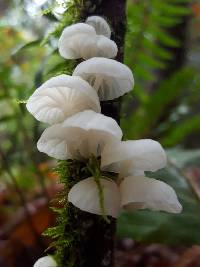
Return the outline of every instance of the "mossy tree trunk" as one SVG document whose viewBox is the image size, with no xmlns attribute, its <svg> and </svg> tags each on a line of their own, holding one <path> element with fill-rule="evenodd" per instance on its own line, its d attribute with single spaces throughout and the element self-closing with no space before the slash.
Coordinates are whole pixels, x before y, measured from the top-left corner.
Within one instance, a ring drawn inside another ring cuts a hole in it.
<svg viewBox="0 0 200 267">
<path fill-rule="evenodd" d="M 113 251 L 114 253 L 114 243 L 116 228 L 116 220 L 111 218 L 110 219 L 110 223 L 108 223 L 101 218 L 101 217 L 85 213 L 82 213 L 81 220 L 84 225 L 89 219 L 91 222 L 91 226 L 88 227 L 83 245 L 85 245 L 85 255 L 87 258 L 87 264 L 84 266 L 91 267 L 109 267 L 114 266 Z M 84 3 L 85 8 L 82 10 L 81 17 L 83 21 L 89 16 L 94 15 L 99 15 L 104 17 L 109 23 L 111 25 L 112 33 L 111 39 L 115 41 L 119 49 L 119 51 L 116 60 L 123 62 L 124 54 L 124 42 L 126 27 L 126 0 L 93 0 L 89 1 L 85 0 Z M 102 113 L 115 119 L 119 124 L 120 120 L 120 99 L 116 99 L 118 100 L 101 102 Z"/>
<path fill-rule="evenodd" d="M 114 266 L 113 256 L 114 246 L 114 241 L 116 226 L 116 220 L 110 218 L 110 225 L 97 216 L 85 214 L 82 218 L 84 222 L 84 216 L 88 219 L 89 216 L 93 222 L 93 226 L 88 229 L 90 237 L 87 242 L 88 249 L 88 262 L 87 267 L 93 267 Z M 118 47 L 119 51 L 116 60 L 123 62 L 124 54 L 124 43 L 126 28 L 126 0 L 85 0 L 84 3 L 84 8 L 81 14 L 81 18 L 83 21 L 89 16 L 95 15 L 99 15 L 103 17 L 108 21 L 110 25 L 112 30 L 112 34 L 111 39 L 115 41 Z M 118 100 L 101 102 L 102 113 L 115 119 L 120 124 L 120 99 L 116 99 Z"/>
<path fill-rule="evenodd" d="M 114 243 L 116 228 L 116 220 L 110 217 L 109 218 L 109 223 L 101 216 L 91 214 L 80 210 L 76 208 L 71 204 L 66 201 L 64 211 L 61 218 L 63 224 L 58 226 L 65 230 L 61 238 L 61 245 L 58 244 L 57 259 L 59 259 L 59 266 L 82 267 L 114 267 L 114 259 L 113 255 L 114 251 Z M 85 21 L 88 16 L 95 15 L 103 16 L 109 23 L 112 29 L 112 35 L 111 39 L 115 41 L 119 49 L 119 52 L 116 59 L 121 62 L 123 61 L 124 51 L 124 41 L 126 26 L 126 0 L 89 0 L 83 0 L 84 7 L 81 11 L 81 21 Z M 61 180 L 65 185 L 66 190 L 65 193 L 78 181 L 91 176 L 91 175 L 85 172 L 83 167 L 80 162 L 76 162 L 66 163 L 62 162 L 58 168 L 61 173 Z M 119 124 L 120 120 L 120 99 L 115 99 L 117 100 L 104 102 L 101 103 L 102 113 L 115 119 Z"/>
</svg>

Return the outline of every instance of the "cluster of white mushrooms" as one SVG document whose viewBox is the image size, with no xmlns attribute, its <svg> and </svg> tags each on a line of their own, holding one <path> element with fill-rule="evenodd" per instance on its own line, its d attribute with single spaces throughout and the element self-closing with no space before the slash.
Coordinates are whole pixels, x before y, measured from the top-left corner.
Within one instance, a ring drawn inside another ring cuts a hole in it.
<svg viewBox="0 0 200 267">
<path fill-rule="evenodd" d="M 103 215 L 103 214 L 117 218 L 122 209 L 134 210 L 148 208 L 152 210 L 160 210 L 175 213 L 180 212 L 182 208 L 173 189 L 163 182 L 145 176 L 145 171 L 156 171 L 166 165 L 166 156 L 164 150 L 158 142 L 148 139 L 129 141 L 121 141 L 122 137 L 121 129 L 115 120 L 101 113 L 100 101 L 112 100 L 119 97 L 132 90 L 134 83 L 132 72 L 127 66 L 112 59 L 117 55 L 118 50 L 115 42 L 110 40 L 111 32 L 109 25 L 102 17 L 92 16 L 87 19 L 85 23 L 78 23 L 65 28 L 59 40 L 58 46 L 60 55 L 67 59 L 86 59 L 75 68 L 72 76 L 61 75 L 51 78 L 38 88 L 29 99 L 27 103 L 27 109 L 36 119 L 51 125 L 43 133 L 37 144 L 38 150 L 50 156 L 60 160 L 75 159 L 81 161 L 87 161 L 91 155 L 101 158 L 101 170 L 119 174 L 116 180 L 103 177 L 99 180 L 103 189 L 104 212 L 101 208 L 97 183 L 92 176 L 79 182 L 72 187 L 68 195 L 68 201 L 80 209 L 94 214 Z M 45 256 L 46 260 L 50 260 L 51 264 L 40 264 L 41 259 L 33 266 L 37 267 L 42 266 L 55 267 L 56 263 Z"/>
</svg>

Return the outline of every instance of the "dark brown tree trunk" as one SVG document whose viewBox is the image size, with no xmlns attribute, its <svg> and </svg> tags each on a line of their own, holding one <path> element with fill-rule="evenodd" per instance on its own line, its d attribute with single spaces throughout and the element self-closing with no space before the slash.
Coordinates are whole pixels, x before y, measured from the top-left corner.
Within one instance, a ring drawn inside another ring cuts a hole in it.
<svg viewBox="0 0 200 267">
<path fill-rule="evenodd" d="M 81 20 L 85 21 L 85 19 L 89 16 L 95 15 L 99 15 L 105 18 L 109 23 L 111 25 L 112 33 L 111 39 L 115 41 L 118 47 L 119 51 L 116 60 L 123 62 L 124 56 L 124 40 L 126 29 L 126 0 L 84 0 L 85 7 L 82 11 Z M 102 113 L 109 116 L 115 118 L 119 123 L 120 119 L 120 99 L 116 99 L 118 100 L 102 102 L 101 105 L 102 109 Z"/>
<path fill-rule="evenodd" d="M 80 247 L 75 249 L 80 252 L 76 256 L 80 262 L 74 266 L 78 267 L 80 266 L 89 267 L 114 267 L 114 259 L 113 255 L 114 249 L 114 242 L 116 227 L 116 220 L 109 217 L 110 223 L 106 222 L 101 216 L 94 215 L 75 209 L 70 204 L 69 209 L 71 209 L 71 216 L 74 217 L 74 228 L 82 229 L 82 235 L 79 243 Z M 101 0 L 97 1 L 91 0 L 84 0 L 84 7 L 81 13 L 81 20 L 84 21 L 88 16 L 95 15 L 103 16 L 109 23 L 112 29 L 112 35 L 111 39 L 115 41 L 119 49 L 119 52 L 116 59 L 121 62 L 123 61 L 124 51 L 124 39 L 126 27 L 126 0 Z M 120 118 L 120 99 L 115 99 L 117 100 L 104 102 L 101 103 L 102 113 L 115 119 L 119 124 Z"/>
</svg>

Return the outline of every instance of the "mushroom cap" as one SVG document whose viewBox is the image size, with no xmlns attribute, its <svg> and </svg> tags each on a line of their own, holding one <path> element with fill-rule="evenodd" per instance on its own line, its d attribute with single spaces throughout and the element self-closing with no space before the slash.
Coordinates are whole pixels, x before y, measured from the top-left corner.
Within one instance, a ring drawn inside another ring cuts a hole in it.
<svg viewBox="0 0 200 267">
<path fill-rule="evenodd" d="M 80 77 L 70 76 L 64 74 L 52 78 L 44 83 L 44 84 L 37 89 L 29 99 L 26 106 L 29 112 L 38 120 L 46 123 L 53 124 L 58 123 L 64 121 L 68 117 L 74 114 L 87 109 L 91 109 L 97 112 L 101 111 L 99 100 L 97 94 L 89 84 Z"/>
<path fill-rule="evenodd" d="M 166 166 L 167 161 L 165 152 L 161 145 L 157 142 L 153 140 L 149 139 L 141 139 L 141 140 L 114 142 L 107 144 L 104 149 L 101 156 L 101 169 L 113 172 L 120 173 L 125 176 L 130 175 L 133 171 L 137 170 L 144 171 L 156 171 Z"/>
<path fill-rule="evenodd" d="M 80 44 L 80 53 L 82 58 L 87 59 L 94 57 L 99 57 L 112 58 L 116 57 L 118 50 L 117 46 L 115 42 L 102 35 L 97 35 L 94 37 L 90 37 L 86 36 L 86 37 Z"/>
<path fill-rule="evenodd" d="M 117 56 L 118 50 L 117 46 L 115 42 L 102 35 L 97 35 L 97 43 L 98 53 L 95 53 L 97 54 L 91 57 L 98 57 L 113 58 Z"/>
<path fill-rule="evenodd" d="M 63 31 L 60 38 L 61 40 L 61 37 L 65 37 L 67 38 L 73 36 L 77 34 L 83 33 L 91 35 L 96 35 L 96 33 L 95 29 L 91 26 L 87 24 L 83 23 L 77 23 L 66 27 Z"/>
<path fill-rule="evenodd" d="M 100 182 L 103 190 L 105 214 L 102 214 L 102 210 L 100 206 L 100 203 L 98 187 L 93 177 L 89 177 L 89 178 L 83 180 L 74 185 L 69 192 L 68 197 L 68 201 L 72 203 L 73 205 L 82 210 L 91 213 L 101 215 L 109 215 L 115 218 L 117 218 L 119 214 L 120 208 L 120 196 L 118 187 L 116 183 L 110 179 L 100 178 Z"/>
<path fill-rule="evenodd" d="M 78 23 L 69 26 L 64 29 L 59 39 L 58 43 L 58 47 L 60 55 L 64 58 L 69 59 L 76 59 L 76 45 L 77 45 L 73 40 L 73 39 L 76 35 L 78 36 L 84 34 L 88 35 L 89 36 L 96 36 L 96 32 L 94 28 L 91 26 L 87 24 L 83 23 Z M 74 50 L 72 49 L 73 47 L 74 45 Z"/>
<path fill-rule="evenodd" d="M 39 258 L 35 263 L 33 267 L 57 267 L 57 263 L 56 262 L 53 258 L 54 257 L 48 256 L 44 256 L 46 257 Z"/>
<path fill-rule="evenodd" d="M 111 118 L 95 112 L 91 110 L 85 110 L 87 111 L 80 112 L 74 115 L 67 119 L 61 124 L 56 124 L 46 129 L 43 133 L 37 144 L 38 150 L 47 154 L 48 155 L 60 160 L 69 159 L 74 159 L 83 160 L 88 157 L 92 154 L 96 156 L 100 155 L 104 146 L 112 140 L 120 140 L 122 137 L 122 132 L 116 121 Z"/>
<path fill-rule="evenodd" d="M 108 38 L 112 37 L 111 36 L 111 30 L 109 25 L 105 19 L 99 16 L 91 16 L 87 18 L 86 23 L 94 27 L 96 31 L 97 34 L 99 35 L 103 35 L 107 37 Z"/>
<path fill-rule="evenodd" d="M 117 46 L 114 41 L 113 41 L 102 35 L 91 35 L 83 33 L 68 37 L 67 42 L 67 44 L 65 44 L 65 48 L 62 51 L 61 57 L 62 56 L 68 59 L 77 59 L 79 58 L 88 59 L 92 57 L 101 57 L 114 58 L 117 54 L 118 50 Z"/>
<path fill-rule="evenodd" d="M 119 97 L 132 90 L 134 84 L 134 80 L 133 75 L 130 69 L 125 65 L 117 61 L 110 59 L 98 57 L 95 57 L 78 64 L 73 73 L 73 76 L 80 76 L 90 84 L 97 92 L 99 96 L 100 100 L 104 101 L 107 100 L 111 100 Z"/>
<path fill-rule="evenodd" d="M 121 198 L 121 206 L 129 211 L 133 211 L 137 209 L 150 209 L 156 211 L 164 211 L 172 213 L 181 213 L 182 207 L 178 200 L 174 189 L 165 183 L 161 181 L 143 176 L 129 176 L 124 179 L 121 183 L 119 187 Z"/>
</svg>

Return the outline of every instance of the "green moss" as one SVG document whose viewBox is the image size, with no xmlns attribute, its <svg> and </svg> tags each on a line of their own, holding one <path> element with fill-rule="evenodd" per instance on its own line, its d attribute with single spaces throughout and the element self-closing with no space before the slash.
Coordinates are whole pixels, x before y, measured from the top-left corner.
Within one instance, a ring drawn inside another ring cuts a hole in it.
<svg viewBox="0 0 200 267">
<path fill-rule="evenodd" d="M 49 43 L 50 39 L 53 37 L 59 38 L 64 28 L 77 22 L 80 21 L 80 13 L 83 7 L 83 1 L 81 0 L 70 0 L 63 3 L 62 6 L 66 8 L 66 10 L 63 15 L 61 19 L 56 25 L 52 32 L 49 33 L 43 40 L 41 44 L 42 45 Z M 51 14 L 52 10 L 53 9 L 55 5 L 48 7 L 47 9 L 43 11 L 43 14 Z"/>
<path fill-rule="evenodd" d="M 59 161 L 55 171 L 60 177 L 60 182 L 64 185 L 64 189 L 62 193 L 58 197 L 55 201 L 60 205 L 60 208 L 54 208 L 54 210 L 57 214 L 57 226 L 49 228 L 45 231 L 44 235 L 50 237 L 54 240 L 49 247 L 55 249 L 55 259 L 58 263 L 58 267 L 66 267 L 66 261 L 68 266 L 76 266 L 76 258 L 77 250 L 76 252 L 77 245 L 80 241 L 81 237 L 80 231 L 74 226 L 74 218 L 76 218 L 78 210 L 67 202 L 67 196 L 70 188 L 76 183 L 84 177 L 88 175 L 85 168 L 83 168 L 83 164 L 76 161 Z"/>
<path fill-rule="evenodd" d="M 100 177 L 102 177 L 102 174 L 100 170 L 100 160 L 91 155 L 89 160 L 84 163 L 77 161 L 59 161 L 55 171 L 60 177 L 60 181 L 64 186 L 63 190 L 58 196 L 56 200 L 55 198 L 55 203 L 61 207 L 52 208 L 57 215 L 57 226 L 49 228 L 45 231 L 44 235 L 50 237 L 53 241 L 49 248 L 53 248 L 55 251 L 54 257 L 58 264 L 58 267 L 79 267 L 83 266 L 85 267 L 84 263 L 85 259 L 81 255 L 80 248 L 83 242 L 83 238 L 85 240 L 88 238 L 86 236 L 89 228 L 92 226 L 93 222 L 89 217 L 84 221 L 78 221 L 82 216 L 82 212 L 67 201 L 67 196 L 69 191 L 73 185 L 82 180 L 91 176 L 95 178 L 99 190 L 99 194 L 100 204 L 102 209 L 102 213 L 105 214 L 104 203 L 103 189 L 100 182 Z M 98 215 L 100 223 L 105 224 L 110 223 L 110 220 L 104 215 L 99 217 Z M 102 220 L 103 217 L 104 222 Z"/>
</svg>

